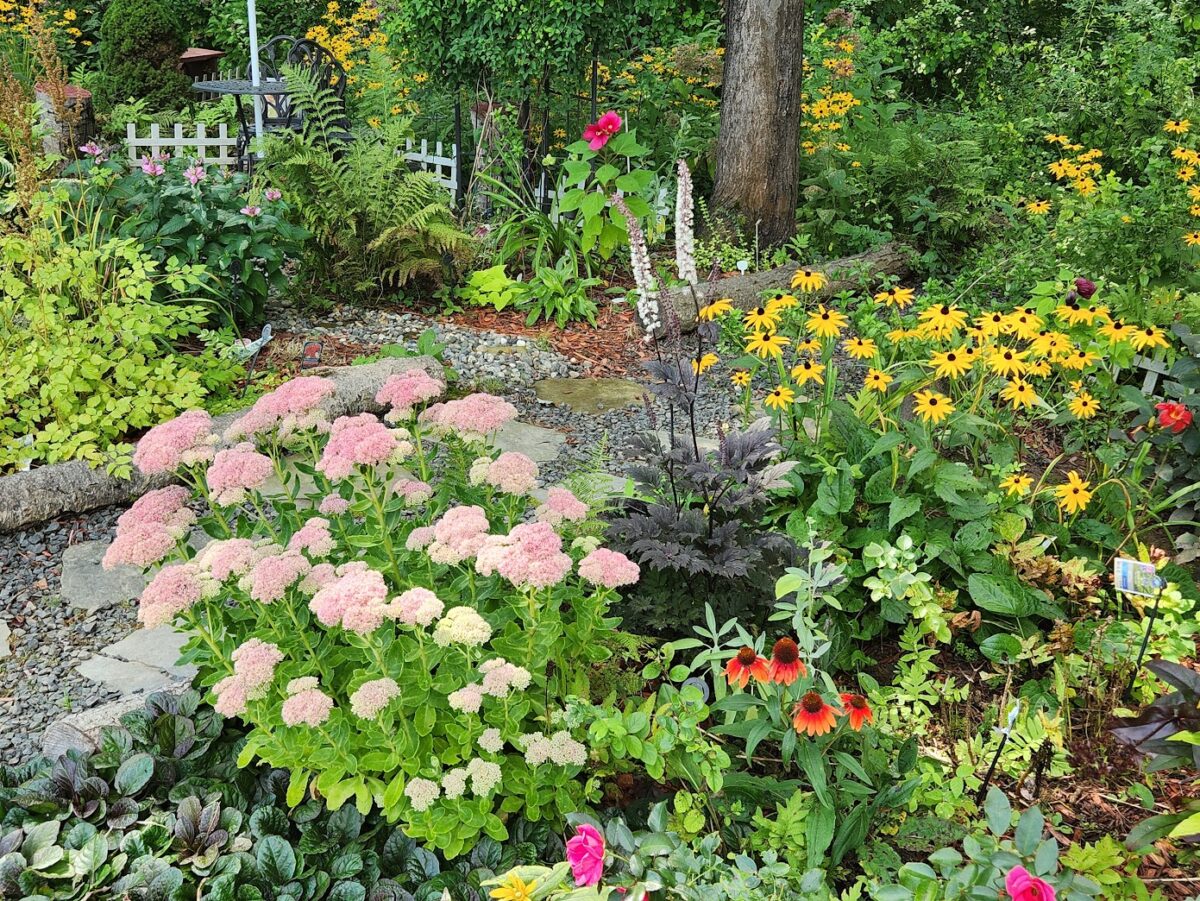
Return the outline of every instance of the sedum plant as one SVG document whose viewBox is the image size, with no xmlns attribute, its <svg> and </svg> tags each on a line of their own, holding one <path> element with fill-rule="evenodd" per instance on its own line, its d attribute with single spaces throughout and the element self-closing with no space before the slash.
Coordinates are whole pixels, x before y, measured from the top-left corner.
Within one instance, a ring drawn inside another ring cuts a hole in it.
<svg viewBox="0 0 1200 901">
<path fill-rule="evenodd" d="M 443 383 L 416 368 L 387 379 L 375 399 L 389 410 L 386 423 L 367 413 L 328 421 L 321 405 L 334 389 L 327 378 L 300 377 L 262 398 L 225 433 L 236 444 L 219 450 L 208 414 L 194 410 L 146 434 L 133 459 L 144 475 L 174 472 L 187 484 L 147 494 L 123 516 L 105 562 L 159 567 L 140 600 L 139 619 L 149 627 L 174 622 L 193 632 L 184 658 L 197 664 L 218 713 L 242 718 L 250 729 L 239 764 L 260 760 L 290 772 L 288 803 L 297 804 L 313 789 L 335 810 L 351 799 L 363 813 L 377 806 L 410 835 L 455 857 L 485 834 L 503 840 L 507 815 L 521 812 L 530 820 L 560 816 L 582 805 L 580 774 L 589 752 L 564 724 L 565 700 L 588 692 L 587 666 L 608 656 L 604 644 L 616 622 L 605 614 L 617 588 L 637 581 L 638 566 L 587 536 L 588 507 L 564 488 L 551 488 L 540 503 L 532 495 L 539 468 L 524 454 L 491 452 L 487 439 L 517 414 L 507 401 L 483 393 L 431 405 L 444 391 Z M 188 505 L 192 492 L 208 505 L 198 524 L 211 541 L 199 551 L 185 538 L 196 517 Z"/>
</svg>

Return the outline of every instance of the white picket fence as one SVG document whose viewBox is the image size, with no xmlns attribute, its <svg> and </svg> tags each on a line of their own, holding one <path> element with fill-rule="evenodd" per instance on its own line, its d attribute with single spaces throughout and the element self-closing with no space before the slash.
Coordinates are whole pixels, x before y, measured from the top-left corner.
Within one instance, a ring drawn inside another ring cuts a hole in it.
<svg viewBox="0 0 1200 901">
<path fill-rule="evenodd" d="M 220 124 L 215 135 L 211 135 L 204 124 L 196 124 L 193 130 L 186 133 L 182 124 L 175 124 L 170 134 L 164 134 L 160 124 L 150 124 L 148 136 L 139 135 L 135 123 L 129 123 L 127 127 L 126 143 L 129 160 L 136 161 L 147 155 L 152 156 L 168 153 L 173 157 L 195 158 L 209 165 L 232 166 L 236 164 L 236 134 L 231 135 L 226 124 Z M 431 152 L 428 140 L 415 141 L 409 138 L 401 152 L 406 160 L 415 163 L 449 191 L 453 202 L 457 188 L 458 167 L 456 145 L 452 144 L 447 147 L 441 141 L 435 142 Z"/>
</svg>

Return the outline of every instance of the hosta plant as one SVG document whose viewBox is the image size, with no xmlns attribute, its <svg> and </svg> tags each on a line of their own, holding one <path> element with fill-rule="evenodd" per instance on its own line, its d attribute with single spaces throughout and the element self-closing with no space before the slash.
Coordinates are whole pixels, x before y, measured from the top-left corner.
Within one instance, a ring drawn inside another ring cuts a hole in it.
<svg viewBox="0 0 1200 901">
<path fill-rule="evenodd" d="M 170 487 L 145 496 L 123 516 L 106 562 L 159 567 L 140 600 L 139 618 L 149 627 L 173 621 L 193 633 L 184 657 L 197 665 L 217 711 L 242 718 L 251 728 L 239 761 L 259 760 L 290 771 L 289 801 L 297 804 L 312 787 L 336 809 L 352 798 L 363 813 L 377 806 L 410 835 L 455 856 L 485 834 L 503 840 L 506 815 L 521 812 L 530 819 L 561 816 L 580 807 L 582 787 L 576 779 L 589 753 L 561 722 L 567 696 L 587 694 L 589 665 L 608 655 L 602 643 L 616 624 L 605 615 L 616 588 L 637 581 L 638 566 L 586 536 L 588 508 L 566 489 L 554 488 L 536 501 L 537 464 L 520 453 L 490 451 L 487 439 L 516 415 L 513 406 L 484 393 L 430 405 L 445 389 L 440 381 L 415 368 L 381 384 L 376 401 L 388 409 L 385 422 L 368 413 L 328 421 L 321 407 L 334 385 L 320 376 L 296 379 L 261 399 L 226 432 L 233 445 L 220 450 L 208 415 L 195 410 L 146 434 L 133 457 L 143 474 L 176 472 L 189 487 Z M 193 527 L 192 492 L 207 504 L 198 524 L 211 541 L 198 552 L 186 536 Z"/>
</svg>

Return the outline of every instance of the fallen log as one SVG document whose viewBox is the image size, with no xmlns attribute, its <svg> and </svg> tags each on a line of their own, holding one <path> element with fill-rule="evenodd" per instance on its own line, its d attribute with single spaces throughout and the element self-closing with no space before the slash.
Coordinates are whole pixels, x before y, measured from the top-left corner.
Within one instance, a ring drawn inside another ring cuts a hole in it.
<svg viewBox="0 0 1200 901">
<path fill-rule="evenodd" d="M 759 306 L 763 295 L 778 291 L 788 292 L 797 266 L 789 266 L 752 273 L 731 275 L 711 283 L 702 283 L 695 291 L 674 289 L 665 293 L 664 302 L 673 304 L 683 329 L 688 332 L 696 325 L 696 308 L 717 299 L 728 298 L 737 309 L 746 310 Z M 811 267 L 827 276 L 828 284 L 814 296 L 827 297 L 846 290 L 860 289 L 863 282 L 876 282 L 884 276 L 903 279 L 912 271 L 912 262 L 915 252 L 911 247 L 895 242 L 888 242 L 870 251 Z"/>
<path fill-rule="evenodd" d="M 128 479 L 115 478 L 102 469 L 94 469 L 79 460 L 35 467 L 29 471 L 0 476 L 0 532 L 6 532 L 72 512 L 82 512 L 113 504 L 127 504 L 149 491 L 169 484 L 176 479 L 170 474 L 145 477 L 136 472 Z M 306 375 L 323 375 L 335 382 L 335 392 L 320 405 L 331 418 L 365 411 L 377 412 L 382 409 L 374 400 L 379 387 L 388 376 L 411 368 L 421 368 L 440 377 L 443 369 L 431 357 L 387 358 L 371 364 L 310 370 Z M 214 431 L 219 435 L 245 411 L 241 410 L 214 418 Z"/>
</svg>

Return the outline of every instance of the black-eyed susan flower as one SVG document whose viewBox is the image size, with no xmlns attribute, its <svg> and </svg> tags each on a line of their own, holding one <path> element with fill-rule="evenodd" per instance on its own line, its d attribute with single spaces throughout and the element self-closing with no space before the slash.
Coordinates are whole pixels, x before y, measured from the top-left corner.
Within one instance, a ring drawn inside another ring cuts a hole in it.
<svg viewBox="0 0 1200 901">
<path fill-rule="evenodd" d="M 781 292 L 777 292 L 768 302 L 767 307 L 771 310 L 775 312 L 796 307 L 800 303 L 794 295 Z"/>
<path fill-rule="evenodd" d="M 951 400 L 943 394 L 929 390 L 923 390 L 914 393 L 914 411 L 927 422 L 938 423 L 954 412 L 954 406 Z"/>
<path fill-rule="evenodd" d="M 1024 340 L 1033 340 L 1039 333 L 1043 324 L 1042 318 L 1030 309 L 1017 309 L 1006 317 L 1002 333 L 1013 335 Z"/>
<path fill-rule="evenodd" d="M 1134 327 L 1128 325 L 1120 320 L 1113 320 L 1099 327 L 1098 333 L 1105 338 L 1111 343 L 1118 343 L 1128 340 L 1135 330 Z"/>
<path fill-rule="evenodd" d="M 783 410 L 791 406 L 795 399 L 795 393 L 792 389 L 785 386 L 777 386 L 769 392 L 764 399 L 764 405 L 779 410 Z"/>
<path fill-rule="evenodd" d="M 1061 179 L 1069 177 L 1078 169 L 1068 160 L 1058 160 L 1049 164 L 1047 168 L 1057 179 Z"/>
<path fill-rule="evenodd" d="M 1171 134 L 1186 134 L 1190 126 L 1190 120 L 1186 119 L 1171 119 L 1167 120 L 1162 129 Z"/>
<path fill-rule="evenodd" d="M 1023 374 L 1026 368 L 1025 359 L 1028 353 L 1024 351 L 1019 352 L 1009 348 L 994 348 L 988 356 L 986 362 L 990 371 L 1009 378 Z"/>
<path fill-rule="evenodd" d="M 1081 371 L 1099 360 L 1100 356 L 1098 353 L 1081 349 L 1076 349 L 1058 361 L 1058 364 L 1065 369 L 1073 371 Z"/>
<path fill-rule="evenodd" d="M 1022 378 L 1014 378 L 1009 383 L 1000 393 L 1002 398 L 1010 403 L 1015 410 L 1032 408 L 1040 399 L 1031 385 Z"/>
<path fill-rule="evenodd" d="M 1099 411 L 1099 404 L 1091 394 L 1085 391 L 1079 391 L 1068 403 L 1068 408 L 1071 413 L 1079 419 L 1089 419 L 1095 416 Z"/>
<path fill-rule="evenodd" d="M 1068 473 L 1067 482 L 1055 487 L 1054 491 L 1060 508 L 1068 514 L 1074 514 L 1080 512 L 1086 508 L 1093 494 L 1090 483 L 1082 479 L 1075 470 Z"/>
<path fill-rule="evenodd" d="M 831 310 L 820 304 L 817 309 L 809 314 L 805 327 L 818 338 L 825 339 L 837 337 L 848 323 L 848 317 L 835 310 Z"/>
<path fill-rule="evenodd" d="M 1081 324 L 1090 325 L 1099 315 L 1094 307 L 1082 305 L 1074 300 L 1063 303 L 1055 311 L 1055 315 L 1061 320 L 1071 325 L 1077 325 Z"/>
<path fill-rule="evenodd" d="M 976 327 L 983 338 L 989 338 L 997 336 L 1001 333 L 1005 320 L 1005 314 L 998 311 L 993 311 L 979 315 L 975 320 Z"/>
<path fill-rule="evenodd" d="M 792 289 L 807 293 L 815 292 L 825 287 L 827 283 L 827 278 L 822 272 L 809 268 L 801 268 L 793 276 L 791 282 Z"/>
<path fill-rule="evenodd" d="M 960 347 L 946 351 L 933 353 L 930 358 L 929 365 L 934 368 L 935 375 L 939 378 L 950 378 L 955 379 L 967 372 L 971 369 L 972 365 L 971 359 L 964 355 Z"/>
<path fill-rule="evenodd" d="M 1188 188 L 1188 195 L 1191 200 L 1200 201 L 1200 185 L 1193 185 Z"/>
<path fill-rule="evenodd" d="M 1184 233 L 1183 238 L 1184 243 L 1188 246 L 1200 246 L 1200 231 L 1193 231 L 1191 232 Z"/>
<path fill-rule="evenodd" d="M 999 483 L 999 487 L 1011 496 L 1023 496 L 1028 493 L 1033 482 L 1032 477 L 1023 474 L 1019 472 L 1015 472 L 1004 479 Z"/>
<path fill-rule="evenodd" d="M 1192 166 L 1180 166 L 1176 173 L 1176 178 L 1185 183 L 1190 183 L 1194 178 L 1196 174 L 1196 168 Z"/>
<path fill-rule="evenodd" d="M 1087 197 L 1094 193 L 1098 188 L 1096 181 L 1090 177 L 1077 178 L 1073 183 L 1073 187 L 1077 193 L 1084 197 Z"/>
<path fill-rule="evenodd" d="M 797 352 L 810 353 L 819 353 L 822 349 L 822 345 L 820 341 L 810 337 L 799 342 L 796 346 Z"/>
<path fill-rule="evenodd" d="M 756 330 L 774 331 L 778 326 L 779 321 L 778 314 L 765 306 L 759 306 L 743 312 L 743 320 L 746 325 Z"/>
<path fill-rule="evenodd" d="M 730 299 L 726 298 L 722 298 L 714 301 L 700 309 L 697 314 L 700 319 L 704 321 L 713 321 L 733 309 L 733 305 Z"/>
<path fill-rule="evenodd" d="M 914 289 L 893 286 L 874 295 L 874 299 L 876 303 L 892 306 L 902 309 L 911 304 L 914 298 Z"/>
<path fill-rule="evenodd" d="M 1027 364 L 1026 371 L 1026 376 L 1039 377 L 1043 378 L 1050 375 L 1052 371 L 1051 363 L 1045 359 L 1032 362 Z"/>
<path fill-rule="evenodd" d="M 916 337 L 913 331 L 902 327 L 890 330 L 886 335 L 886 338 L 893 343 L 898 343 L 906 341 Z"/>
<path fill-rule="evenodd" d="M 691 361 L 693 372 L 698 375 L 705 372 L 719 361 L 719 357 L 714 353 L 709 352 L 702 355 L 699 359 L 693 358 Z"/>
<path fill-rule="evenodd" d="M 1034 356 L 1055 359 L 1069 352 L 1071 345 L 1070 337 L 1062 332 L 1043 330 L 1030 342 L 1029 349 Z"/>
<path fill-rule="evenodd" d="M 819 385 L 824 385 L 823 374 L 826 368 L 824 364 L 809 360 L 805 360 L 792 367 L 790 374 L 800 387 L 811 381 Z"/>
<path fill-rule="evenodd" d="M 891 375 L 884 371 L 873 368 L 870 368 L 865 378 L 864 387 L 879 393 L 886 393 L 888 387 L 894 379 Z"/>
<path fill-rule="evenodd" d="M 750 386 L 752 379 L 752 374 L 747 370 L 739 369 L 732 372 L 730 378 L 733 385 L 740 388 L 746 388 Z"/>
<path fill-rule="evenodd" d="M 874 340 L 867 338 L 855 337 L 848 340 L 844 343 L 844 347 L 847 353 L 852 357 L 856 359 L 872 359 L 878 354 L 878 348 Z"/>
<path fill-rule="evenodd" d="M 930 306 L 921 311 L 918 317 L 929 334 L 935 337 L 943 337 L 964 326 L 967 321 L 967 313 L 955 304 Z"/>
<path fill-rule="evenodd" d="M 1025 208 L 1026 212 L 1032 215 L 1039 216 L 1044 215 L 1049 212 L 1051 205 L 1049 200 L 1036 200 L 1026 203 Z"/>
<path fill-rule="evenodd" d="M 1154 327 L 1132 329 L 1129 339 L 1135 349 L 1141 351 L 1152 348 L 1169 346 L 1168 340 L 1160 330 Z"/>
<path fill-rule="evenodd" d="M 777 358 L 782 356 L 783 349 L 791 343 L 789 338 L 770 332 L 755 332 L 746 344 L 745 350 L 749 353 L 753 353 L 764 359 L 771 357 Z"/>
</svg>

